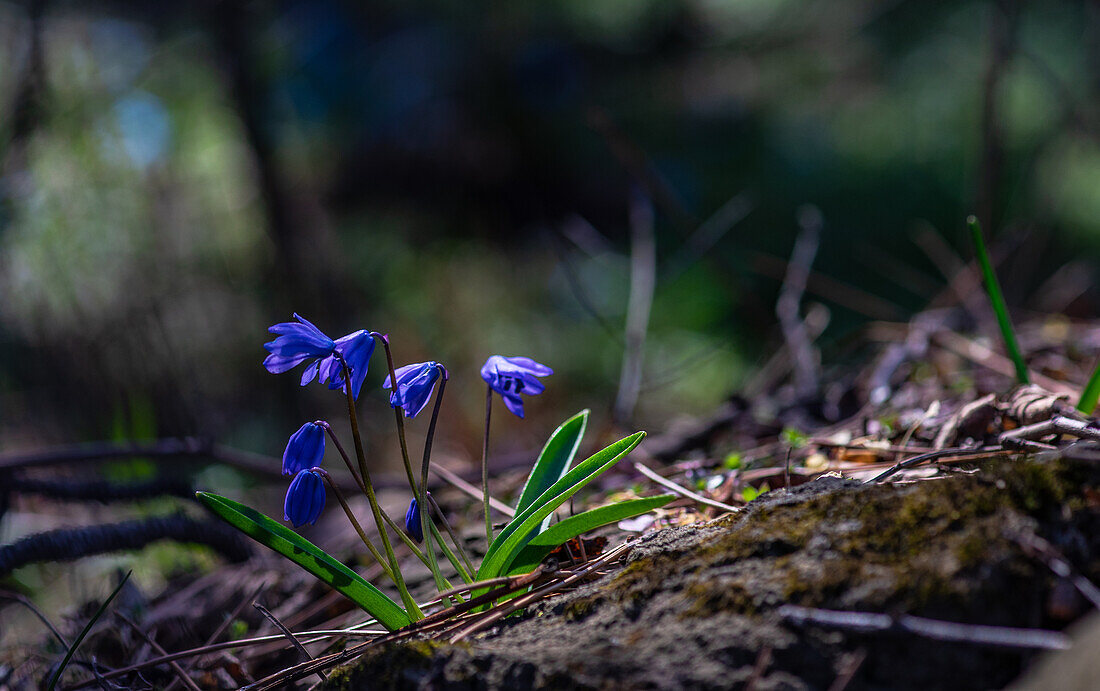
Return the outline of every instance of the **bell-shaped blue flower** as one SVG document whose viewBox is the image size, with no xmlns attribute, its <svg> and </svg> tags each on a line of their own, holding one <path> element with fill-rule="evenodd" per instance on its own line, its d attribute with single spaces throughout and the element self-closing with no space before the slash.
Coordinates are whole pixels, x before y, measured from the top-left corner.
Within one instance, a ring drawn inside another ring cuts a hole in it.
<svg viewBox="0 0 1100 691">
<path fill-rule="evenodd" d="M 544 391 L 545 387 L 537 378 L 553 374 L 553 370 L 527 357 L 508 357 L 493 355 L 488 358 L 480 371 L 482 377 L 492 390 L 500 394 L 508 410 L 520 418 L 524 418 L 524 408 L 520 393 L 535 395 Z"/>
<path fill-rule="evenodd" d="M 297 473 L 289 486 L 284 503 L 284 519 L 292 522 L 295 528 L 305 524 L 315 524 L 325 504 L 326 494 L 323 480 L 318 473 L 314 472 L 310 469 L 303 469 Z"/>
<path fill-rule="evenodd" d="M 324 429 L 313 421 L 305 424 L 291 436 L 284 451 L 282 463 L 282 474 L 289 476 L 297 475 L 300 471 L 321 465 L 325 450 L 325 442 Z"/>
<path fill-rule="evenodd" d="M 422 525 L 419 513 L 418 500 L 413 498 L 405 516 L 405 527 L 410 536 L 418 543 L 422 542 L 424 538 Z"/>
<path fill-rule="evenodd" d="M 374 351 L 375 341 L 368 330 L 360 330 L 341 337 L 335 341 L 335 349 L 346 362 L 351 372 L 351 383 L 353 395 L 356 399 L 366 376 L 370 359 Z M 319 382 L 330 380 L 329 389 L 342 389 L 344 385 L 343 369 L 333 355 L 319 363 Z"/>
<path fill-rule="evenodd" d="M 324 358 L 332 354 L 336 343 L 311 323 L 295 313 L 294 317 L 298 322 L 284 322 L 269 327 L 269 331 L 277 335 L 273 341 L 263 344 L 269 354 L 264 361 L 265 368 L 270 372 L 276 374 L 284 372 L 311 358 Z"/>
<path fill-rule="evenodd" d="M 390 405 L 394 408 L 403 408 L 406 417 L 412 418 L 421 412 L 427 404 L 430 398 L 436 382 L 439 378 L 443 367 L 434 361 L 422 363 L 417 363 L 403 366 L 395 370 L 396 385 L 390 395 Z M 391 389 L 391 381 L 388 375 L 382 388 Z"/>
</svg>

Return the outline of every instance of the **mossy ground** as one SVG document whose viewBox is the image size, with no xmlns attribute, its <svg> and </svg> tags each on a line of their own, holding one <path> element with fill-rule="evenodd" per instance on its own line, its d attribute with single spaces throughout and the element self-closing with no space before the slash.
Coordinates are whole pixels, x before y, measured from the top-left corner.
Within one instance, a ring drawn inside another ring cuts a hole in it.
<svg viewBox="0 0 1100 691">
<path fill-rule="evenodd" d="M 761 649 L 770 648 L 773 657 L 757 688 L 828 688 L 851 652 L 861 648 L 868 654 L 850 688 L 986 688 L 1007 685 L 1031 659 L 1031 654 L 888 635 L 866 636 L 785 625 L 773 611 L 785 603 L 833 609 L 910 613 L 949 620 L 1026 627 L 1061 628 L 1085 606 L 1050 607 L 1057 578 L 1020 546 L 1018 535 L 1036 533 L 1051 542 L 1090 577 L 1097 576 L 1100 538 L 1095 530 L 1100 472 L 1092 465 L 1061 460 L 1043 462 L 1019 457 L 984 465 L 981 472 L 904 485 L 867 486 L 832 478 L 765 495 L 741 514 L 700 526 L 663 532 L 645 539 L 619 573 L 534 608 L 526 617 L 485 634 L 468 647 L 415 643 L 385 648 L 364 659 L 331 688 L 728 688 L 749 680 Z"/>
</svg>

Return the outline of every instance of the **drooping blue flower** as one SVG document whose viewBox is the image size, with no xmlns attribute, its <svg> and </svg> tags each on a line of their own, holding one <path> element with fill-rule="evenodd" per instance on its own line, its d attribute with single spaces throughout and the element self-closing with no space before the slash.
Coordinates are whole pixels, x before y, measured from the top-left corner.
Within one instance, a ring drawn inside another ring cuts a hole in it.
<svg viewBox="0 0 1100 691">
<path fill-rule="evenodd" d="M 493 355 L 488 358 L 480 371 L 482 377 L 492 390 L 500 394 L 508 410 L 520 418 L 524 418 L 524 408 L 520 393 L 535 395 L 544 391 L 545 387 L 537 378 L 553 374 L 553 370 L 527 357 L 508 357 Z"/>
<path fill-rule="evenodd" d="M 335 349 L 345 361 L 351 371 L 352 394 L 356 399 L 367 374 L 369 362 L 375 347 L 375 341 L 370 332 L 366 330 L 360 330 L 341 337 L 335 341 Z M 318 364 L 318 381 L 323 382 L 330 379 L 329 389 L 342 389 L 344 385 L 343 370 L 335 356 L 330 356 Z"/>
<path fill-rule="evenodd" d="M 325 452 L 325 442 L 324 429 L 313 421 L 305 424 L 290 437 L 283 454 L 282 473 L 288 476 L 295 476 L 302 470 L 320 466 Z"/>
<path fill-rule="evenodd" d="M 274 340 L 264 344 L 265 349 L 270 353 L 265 359 L 263 364 L 268 371 L 275 374 L 283 373 L 311 358 L 324 358 L 332 354 L 336 343 L 311 323 L 295 313 L 294 317 L 298 322 L 283 322 L 269 327 L 269 331 L 277 335 Z"/>
<path fill-rule="evenodd" d="M 413 498 L 405 516 L 405 524 L 406 530 L 413 539 L 418 543 L 422 542 L 424 538 L 423 531 L 423 527 L 420 518 L 417 498 Z"/>
<path fill-rule="evenodd" d="M 303 469 L 297 473 L 289 486 L 284 503 L 284 519 L 292 522 L 295 528 L 307 523 L 312 525 L 316 522 L 325 504 L 326 494 L 323 480 L 318 473 L 314 472 L 310 469 Z"/>
<path fill-rule="evenodd" d="M 428 403 L 436 382 L 440 376 L 443 367 L 434 361 L 429 362 L 410 364 L 395 369 L 396 385 L 390 395 L 390 405 L 394 408 L 403 408 L 406 417 L 412 418 L 421 412 Z M 388 375 L 382 388 L 391 389 L 391 381 Z"/>
</svg>

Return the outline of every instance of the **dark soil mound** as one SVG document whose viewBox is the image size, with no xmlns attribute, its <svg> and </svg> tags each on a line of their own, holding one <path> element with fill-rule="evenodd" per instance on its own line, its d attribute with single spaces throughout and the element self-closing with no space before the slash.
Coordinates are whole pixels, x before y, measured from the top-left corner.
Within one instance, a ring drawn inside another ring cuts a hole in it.
<svg viewBox="0 0 1100 691">
<path fill-rule="evenodd" d="M 1100 465 L 1066 458 L 1030 459 L 1019 457 L 983 466 L 982 472 L 908 484 L 867 485 L 828 476 L 794 489 L 769 492 L 742 512 L 703 525 L 660 531 L 640 540 L 619 572 L 529 609 L 525 615 L 459 645 L 425 640 L 382 646 L 331 677 L 330 688 L 376 689 L 685 688 L 825 689 L 847 682 L 847 688 L 940 689 L 998 688 L 1008 684 L 1039 656 L 1034 649 L 940 640 L 896 629 L 872 633 L 795 622 L 783 605 L 916 616 L 1005 627 L 1060 629 L 1085 612 L 1086 602 L 1035 553 L 1036 535 L 1090 577 L 1099 576 Z"/>
</svg>

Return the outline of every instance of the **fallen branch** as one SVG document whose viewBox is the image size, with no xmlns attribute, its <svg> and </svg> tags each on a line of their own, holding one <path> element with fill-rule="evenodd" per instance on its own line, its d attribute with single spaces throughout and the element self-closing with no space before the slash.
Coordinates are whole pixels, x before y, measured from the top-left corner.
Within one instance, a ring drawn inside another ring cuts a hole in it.
<svg viewBox="0 0 1100 691">
<path fill-rule="evenodd" d="M 946 457 L 965 457 L 984 458 L 1010 452 L 999 447 L 986 447 L 976 449 L 948 448 L 922 454 L 905 459 L 895 464 L 882 473 L 868 480 L 863 484 L 872 484 L 880 482 L 902 470 L 918 465 L 925 462 Z"/>
<path fill-rule="evenodd" d="M 971 624 L 931 619 L 904 614 L 897 616 L 877 613 L 827 610 L 791 605 L 783 605 L 778 610 L 779 616 L 795 626 L 818 625 L 864 633 L 879 632 L 895 632 L 908 633 L 935 640 L 1014 648 L 1054 650 L 1068 649 L 1071 645 L 1070 637 L 1060 632 L 1038 629 L 1028 629 Z"/>
<path fill-rule="evenodd" d="M 651 469 L 640 462 L 634 462 L 634 466 L 637 471 L 651 480 L 675 493 L 702 504 L 716 508 L 727 512 L 736 513 L 742 509 L 703 496 L 685 488 L 661 476 Z"/>
</svg>

